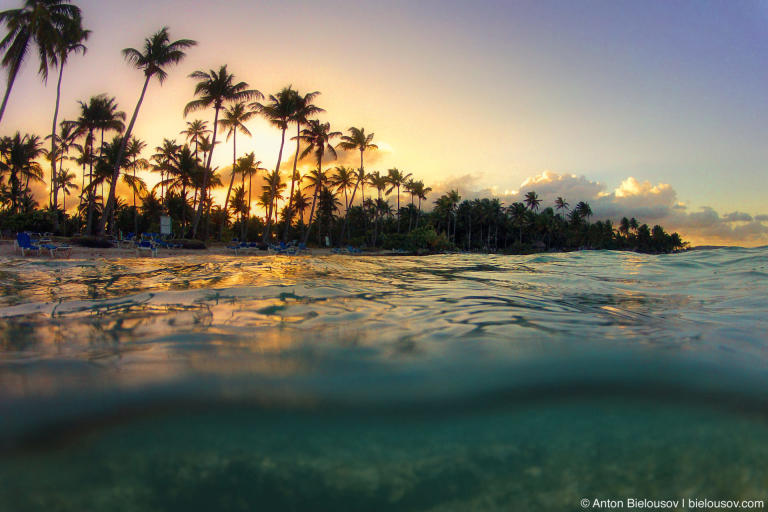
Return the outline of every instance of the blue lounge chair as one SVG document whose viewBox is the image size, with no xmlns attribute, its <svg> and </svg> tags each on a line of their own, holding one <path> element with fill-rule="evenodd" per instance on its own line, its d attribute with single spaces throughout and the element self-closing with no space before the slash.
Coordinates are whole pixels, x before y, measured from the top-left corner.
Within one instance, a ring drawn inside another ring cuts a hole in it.
<svg viewBox="0 0 768 512">
<path fill-rule="evenodd" d="M 69 258 L 71 255 L 71 246 L 67 245 L 57 245 L 50 243 L 46 244 L 41 244 L 40 247 L 48 252 L 52 258 L 56 258 L 58 256 L 65 258 Z"/>
<path fill-rule="evenodd" d="M 136 247 L 138 256 L 142 251 L 149 251 L 153 257 L 157 255 L 157 248 L 155 244 L 150 240 L 141 240 Z"/>
<path fill-rule="evenodd" d="M 38 245 L 34 245 L 29 234 L 25 232 L 17 234 L 16 244 L 18 249 L 20 250 L 22 256 L 26 256 L 31 253 L 35 253 L 35 255 L 40 255 L 40 248 Z"/>
</svg>

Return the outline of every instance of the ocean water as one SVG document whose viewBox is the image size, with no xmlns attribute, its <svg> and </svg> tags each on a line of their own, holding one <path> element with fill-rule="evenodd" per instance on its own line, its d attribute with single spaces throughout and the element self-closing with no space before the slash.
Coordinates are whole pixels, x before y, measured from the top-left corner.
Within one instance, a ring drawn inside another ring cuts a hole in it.
<svg viewBox="0 0 768 512">
<path fill-rule="evenodd" d="M 728 248 L 667 255 L 596 251 L 518 256 L 461 254 L 420 257 L 310 256 L 189 256 L 162 259 L 88 260 L 5 260 L 0 263 L 0 511 L 429 510 L 585 510 L 597 499 L 629 499 L 679 500 L 676 510 L 692 510 L 686 499 L 768 500 L 768 248 Z"/>
</svg>

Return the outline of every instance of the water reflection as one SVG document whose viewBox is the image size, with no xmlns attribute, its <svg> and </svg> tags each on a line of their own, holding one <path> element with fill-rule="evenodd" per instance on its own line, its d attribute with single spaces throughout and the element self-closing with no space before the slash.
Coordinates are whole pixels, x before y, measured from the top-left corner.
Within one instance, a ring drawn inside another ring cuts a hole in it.
<svg viewBox="0 0 768 512">
<path fill-rule="evenodd" d="M 142 259 L 48 262 L 5 260 L 0 275 L 0 375 L 24 373 L 25 386 L 3 386 L 4 397 L 49 392 L 55 375 L 82 371 L 77 363 L 89 365 L 86 379 L 76 375 L 61 379 L 79 385 L 96 375 L 105 386 L 181 378 L 195 373 L 300 375 L 326 355 L 339 350 L 354 353 L 355 364 L 365 361 L 397 365 L 410 360 L 430 365 L 452 358 L 471 361 L 489 354 L 501 361 L 516 361 L 521 357 L 630 346 L 686 355 L 691 351 L 765 362 L 768 321 L 762 297 L 768 296 L 768 280 L 755 277 L 768 269 L 766 248 L 699 252 L 664 256 L 603 252 L 534 255 L 530 256 L 444 255 L 418 258 L 282 257 L 231 257 L 199 255 L 160 260 Z"/>
</svg>

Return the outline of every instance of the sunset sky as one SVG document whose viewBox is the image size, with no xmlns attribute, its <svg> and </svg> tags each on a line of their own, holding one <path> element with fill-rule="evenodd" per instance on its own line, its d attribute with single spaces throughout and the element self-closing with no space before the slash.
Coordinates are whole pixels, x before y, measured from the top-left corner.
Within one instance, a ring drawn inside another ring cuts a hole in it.
<svg viewBox="0 0 768 512">
<path fill-rule="evenodd" d="M 374 132 L 383 151 L 371 156 L 368 169 L 385 171 L 393 165 L 412 173 L 440 192 L 456 185 L 464 198 L 495 193 L 508 205 L 524 191 L 535 190 L 549 203 L 559 194 L 573 203 L 587 199 L 598 218 L 625 214 L 678 231 L 695 243 L 768 244 L 768 31 L 768 1 L 451 1 L 280 1 L 226 0 L 219 3 L 187 0 L 79 0 L 87 27 L 93 31 L 86 56 L 74 56 L 65 70 L 62 116 L 75 117 L 77 102 L 103 92 L 115 97 L 130 116 L 140 91 L 142 75 L 122 61 L 120 49 L 141 46 L 144 37 L 168 24 L 172 39 L 191 38 L 199 43 L 165 83 L 151 85 L 134 133 L 153 147 L 184 129 L 183 107 L 192 97 L 194 82 L 186 76 L 196 69 L 208 70 L 226 63 L 236 76 L 267 95 L 290 83 L 301 91 L 321 90 L 317 103 L 328 111 L 322 118 L 340 132 L 353 125 Z M 30 58 L 17 81 L 0 132 L 49 133 L 55 94 L 53 79 L 46 88 L 36 74 L 36 63 Z M 239 153 L 253 150 L 267 168 L 275 165 L 280 133 L 259 119 L 250 124 L 254 139 L 239 139 Z M 231 162 L 232 144 L 221 144 L 213 158 L 222 168 Z M 16 6 L 20 0 L 0 0 L 0 10 Z M 212 111 L 188 117 L 212 118 Z"/>
</svg>

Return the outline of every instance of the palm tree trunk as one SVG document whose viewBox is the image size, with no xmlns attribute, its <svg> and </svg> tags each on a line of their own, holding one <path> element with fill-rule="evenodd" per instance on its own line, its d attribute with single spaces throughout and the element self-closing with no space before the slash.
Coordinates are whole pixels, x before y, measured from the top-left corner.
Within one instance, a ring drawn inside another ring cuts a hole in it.
<svg viewBox="0 0 768 512">
<path fill-rule="evenodd" d="M 291 178 L 291 185 L 288 206 L 288 216 L 286 220 L 286 224 L 283 235 L 283 241 L 287 240 L 288 233 L 290 229 L 293 217 L 293 208 L 294 190 L 296 178 L 297 166 L 300 148 L 300 141 L 301 123 L 297 121 L 297 130 L 296 149 L 294 157 L 293 168 Z"/>
<path fill-rule="evenodd" d="M 134 180 L 132 190 L 133 188 L 133 192 L 134 224 L 134 236 L 138 235 L 138 221 L 136 205 L 136 157 L 134 157 L 133 170 L 133 176 Z"/>
<path fill-rule="evenodd" d="M 270 203 L 270 209 L 266 220 L 266 224 L 262 238 L 262 242 L 267 242 L 267 241 L 271 234 L 272 201 Z M 287 124 L 282 130 L 281 137 L 281 143 L 278 156 L 275 172 L 279 174 L 280 163 L 281 165 L 282 153 L 284 148 L 285 136 L 285 132 L 287 128 Z"/>
<path fill-rule="evenodd" d="M 291 190 L 289 200 L 289 210 L 292 211 L 294 190 L 295 183 L 295 179 L 300 148 L 300 131 L 301 123 L 297 121 L 297 136 L 296 149 L 294 157 L 293 167 L 291 179 Z"/>
<path fill-rule="evenodd" d="M 87 219 L 86 234 L 91 235 L 93 231 L 93 213 L 95 197 L 94 198 L 93 175 L 93 165 L 94 161 L 93 154 L 93 135 L 92 131 L 89 135 L 89 177 L 88 208 Z"/>
<path fill-rule="evenodd" d="M 364 149 L 360 149 L 360 166 L 359 170 L 358 179 L 353 190 L 350 200 L 350 204 L 352 204 L 356 195 L 356 192 L 364 176 Z M 340 242 L 343 242 L 347 229 L 348 229 L 349 219 L 345 217 L 345 221 L 343 226 L 341 235 Z"/>
<path fill-rule="evenodd" d="M 51 154 L 53 157 L 51 160 L 51 185 L 53 197 L 52 205 L 54 210 L 57 209 L 58 203 L 58 192 L 56 168 L 56 137 L 58 117 L 60 103 L 61 91 L 64 64 L 62 60 L 60 65 L 59 74 L 57 85 L 57 91 L 55 107 L 52 126 L 51 145 Z M 54 227 L 58 230 L 58 215 L 54 215 Z"/>
<path fill-rule="evenodd" d="M 400 231 L 400 221 L 401 217 L 400 210 L 400 187 L 398 182 L 397 189 L 397 232 L 399 235 Z"/>
<path fill-rule="evenodd" d="M 217 132 L 219 112 L 221 107 L 216 105 L 215 110 L 214 126 L 213 130 L 211 148 L 209 152 L 206 166 L 200 193 L 200 198 L 198 206 L 198 210 L 193 225 L 193 237 L 196 237 L 199 224 L 203 213 L 204 205 L 206 198 L 208 179 L 210 172 L 212 160 L 212 156 L 215 148 Z"/>
<path fill-rule="evenodd" d="M 315 209 L 317 199 L 320 186 L 320 183 L 316 183 L 314 192 L 313 199 L 307 226 L 305 230 L 303 241 L 304 245 L 307 243 L 312 225 Z M 320 173 L 322 168 L 321 162 L 322 162 L 321 156 L 318 160 L 318 173 Z"/>
<path fill-rule="evenodd" d="M 237 131 L 235 128 L 233 131 L 233 160 L 232 173 L 230 182 L 225 200 L 224 207 L 223 211 L 225 216 L 224 221 L 220 225 L 218 239 L 221 240 L 224 225 L 227 219 L 227 214 L 226 214 L 229 202 L 230 196 L 234 181 L 235 177 L 236 165 L 236 135 Z"/>
<path fill-rule="evenodd" d="M 144 99 L 151 77 L 149 74 L 145 80 L 141 94 L 128 127 L 123 137 L 117 156 L 115 167 L 110 185 L 108 200 L 98 227 L 98 233 L 103 234 L 108 220 L 113 209 L 114 209 L 116 188 L 120 173 L 120 165 L 126 150 L 127 144 L 131 136 L 139 111 Z"/>
<path fill-rule="evenodd" d="M 226 211 L 229 203 L 230 196 L 234 181 L 235 177 L 236 165 L 236 129 L 233 133 L 233 162 L 232 173 L 230 182 L 225 200 L 224 207 L 224 211 Z M 221 237 L 221 230 L 220 235 Z"/>
<path fill-rule="evenodd" d="M 252 175 L 253 174 L 249 173 L 249 189 L 248 202 L 246 210 L 246 217 L 243 222 L 242 233 L 242 238 L 244 242 L 247 235 L 247 224 L 250 220 L 251 202 L 252 198 L 251 194 L 252 188 Z"/>
</svg>

